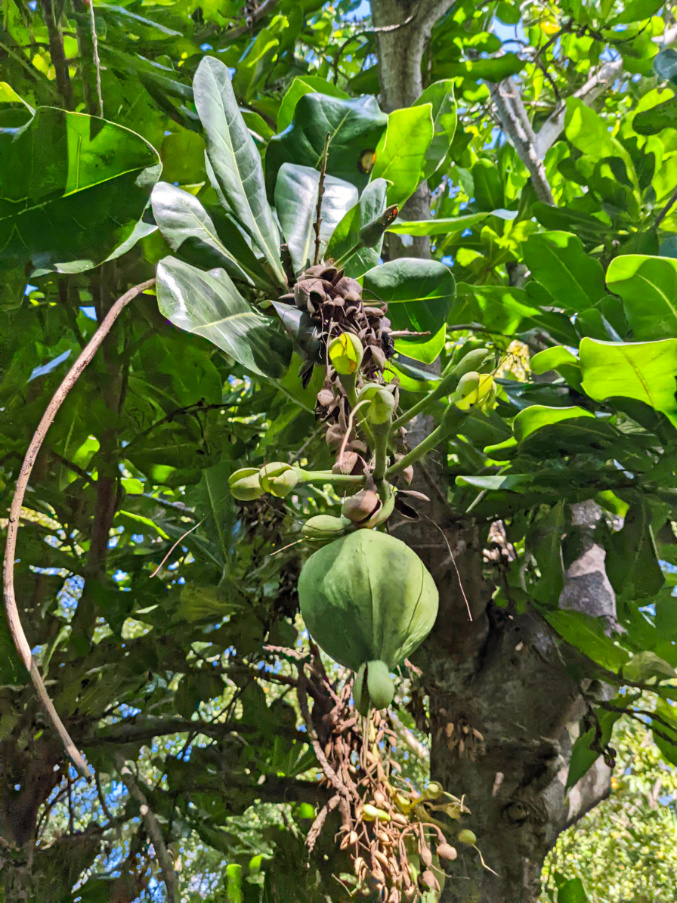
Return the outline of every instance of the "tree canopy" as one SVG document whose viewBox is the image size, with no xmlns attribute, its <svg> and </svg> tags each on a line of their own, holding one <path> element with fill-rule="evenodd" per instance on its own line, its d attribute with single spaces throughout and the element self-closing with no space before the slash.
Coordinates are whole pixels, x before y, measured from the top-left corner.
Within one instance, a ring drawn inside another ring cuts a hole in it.
<svg viewBox="0 0 677 903">
<path fill-rule="evenodd" d="M 580 848 L 572 874 L 560 865 L 571 827 L 611 792 L 616 722 L 646 734 L 641 761 L 677 766 L 677 531 L 677 68 L 675 4 L 642 0 L 474 3 L 469 0 L 266 0 L 260 3 L 12 1 L 5 4 L 0 37 L 0 484 L 3 496 L 6 617 L 0 619 L 0 899 L 81 902 L 226 899 L 231 903 L 346 901 L 536 901 L 546 854 L 545 899 L 606 901 L 603 879 Z M 335 570 L 347 606 L 342 618 L 299 612 L 299 574 L 310 555 L 336 546 L 396 550 L 376 575 L 377 550 Z M 431 579 L 429 625 L 416 625 L 404 564 L 410 554 Z M 366 640 L 361 619 L 379 592 L 385 614 Z M 655 798 L 656 832 L 672 819 Z"/>
</svg>

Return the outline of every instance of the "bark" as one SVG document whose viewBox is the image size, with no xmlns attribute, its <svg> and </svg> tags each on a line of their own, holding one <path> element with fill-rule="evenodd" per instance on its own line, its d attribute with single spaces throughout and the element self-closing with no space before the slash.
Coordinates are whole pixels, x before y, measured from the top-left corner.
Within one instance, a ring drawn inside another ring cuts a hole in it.
<svg viewBox="0 0 677 903">
<path fill-rule="evenodd" d="M 564 647 L 535 611 L 524 614 L 492 605 L 495 580 L 487 578 L 483 555 L 487 528 L 448 507 L 443 463 L 433 454 L 417 470 L 420 488 L 432 498 L 428 519 L 395 525 L 396 534 L 415 549 L 433 573 L 440 591 L 440 611 L 436 627 L 415 662 L 423 669 L 422 684 L 430 700 L 430 775 L 456 796 L 463 797 L 472 814 L 464 816 L 462 826 L 474 830 L 486 869 L 476 849 L 457 843 L 458 825 L 450 826 L 447 837 L 460 853 L 451 865 L 440 903 L 533 903 L 538 898 L 543 861 L 560 833 L 608 794 L 610 770 L 601 763 L 565 794 L 570 755 L 585 708 L 578 682 L 585 666 L 578 655 L 576 672 L 571 667 L 577 653 Z M 414 3 L 403 0 L 371 0 L 377 35 L 382 104 L 387 111 L 411 104 L 423 90 L 422 60 L 434 23 L 449 10 L 451 3 Z M 582 551 L 566 572 L 561 605 L 608 617 L 610 628 L 615 624 L 615 599 L 604 570 L 604 552 L 594 539 L 594 528 L 601 513 L 597 507 L 587 503 L 572 512 Z M 504 86 L 499 100 L 513 112 L 514 137 L 530 157 L 532 176 L 543 185 L 544 200 L 549 188 L 530 124 Z M 426 185 L 410 200 L 407 214 L 420 220 L 429 215 L 430 196 Z M 422 242 L 405 247 L 389 244 L 390 255 L 428 256 L 428 246 Z M 407 439 L 414 446 L 430 431 L 431 422 L 414 421 Z M 404 21 L 398 29 L 377 30 Z M 559 123 L 553 121 L 549 129 L 553 134 Z"/>
</svg>

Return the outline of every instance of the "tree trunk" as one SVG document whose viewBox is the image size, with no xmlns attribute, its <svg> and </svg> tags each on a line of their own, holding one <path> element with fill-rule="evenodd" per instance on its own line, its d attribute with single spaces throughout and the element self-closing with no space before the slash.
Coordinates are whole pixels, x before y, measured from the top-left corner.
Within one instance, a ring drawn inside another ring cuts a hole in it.
<svg viewBox="0 0 677 903">
<path fill-rule="evenodd" d="M 430 700 L 431 776 L 467 804 L 470 811 L 459 824 L 477 835 L 477 849 L 457 842 L 458 825 L 450 826 L 447 839 L 458 848 L 459 858 L 451 865 L 440 903 L 533 903 L 539 895 L 542 864 L 560 832 L 608 795 L 610 771 L 601 761 L 567 794 L 565 788 L 571 751 L 585 707 L 578 682 L 585 671 L 581 660 L 573 671 L 571 657 L 538 614 L 496 608 L 491 599 L 495 584 L 485 579 L 486 528 L 452 511 L 446 503 L 446 476 L 433 455 L 417 469 L 418 487 L 433 498 L 428 519 L 393 525 L 397 535 L 415 549 L 433 573 L 440 591 L 440 611 L 436 627 L 416 660 L 423 670 L 422 685 Z M 388 110 L 410 105 L 423 90 L 422 61 L 433 26 L 452 5 L 446 0 L 371 0 L 376 30 L 382 105 Z M 610 626 L 614 623 L 615 599 L 604 570 L 604 553 L 592 535 L 601 511 L 590 502 L 575 509 L 572 522 L 581 534 L 583 553 L 567 571 L 561 606 L 608 616 Z M 426 184 L 408 203 L 407 214 L 418 220 L 429 216 L 429 191 Z M 411 246 L 388 245 L 389 256 L 430 256 L 426 239 Z M 407 438 L 415 446 L 430 431 L 431 422 L 414 422 Z"/>
</svg>

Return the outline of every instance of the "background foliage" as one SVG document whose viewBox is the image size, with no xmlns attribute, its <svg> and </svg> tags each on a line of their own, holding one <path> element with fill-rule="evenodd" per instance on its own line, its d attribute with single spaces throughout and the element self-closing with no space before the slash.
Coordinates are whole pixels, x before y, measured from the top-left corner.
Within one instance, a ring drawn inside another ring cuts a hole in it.
<svg viewBox="0 0 677 903">
<path fill-rule="evenodd" d="M 613 721 L 626 710 L 650 712 L 619 722 L 617 784 L 609 801 L 562 837 L 546 869 L 544 899 L 567 903 L 583 883 L 590 900 L 672 900 L 672 859 L 677 622 L 674 611 L 677 325 L 675 61 L 673 4 L 656 2 L 456 3 L 434 28 L 426 64 L 426 90 L 416 105 L 387 115 L 380 107 L 375 35 L 365 4 L 282 0 L 245 12 L 238 2 L 94 4 L 101 83 L 99 96 L 89 4 L 12 1 L 2 9 L 0 103 L 0 484 L 7 507 L 23 454 L 48 400 L 115 298 L 159 269 L 157 295 L 137 299 L 71 394 L 52 427 L 26 498 L 16 579 L 25 625 L 55 703 L 100 778 L 93 788 L 78 778 L 49 730 L 0 620 L 0 832 L 4 899 L 103 901 L 165 898 L 139 802 L 120 783 L 120 761 L 131 761 L 181 876 L 183 899 L 342 900 L 333 872 L 344 870 L 329 830 L 306 867 L 305 840 L 319 801 L 318 765 L 293 693 L 296 651 L 305 640 L 297 614 L 298 549 L 270 556 L 297 538 L 301 520 L 339 502 L 327 488 L 310 486 L 286 505 L 271 497 L 239 507 L 227 494 L 227 476 L 241 466 L 300 459 L 320 470 L 330 462 L 313 414 L 319 374 L 303 389 L 296 374 L 315 352 L 302 322 L 274 326 L 271 308 L 314 251 L 312 225 L 325 132 L 330 131 L 322 247 L 388 302 L 394 328 L 429 332 L 425 340 L 399 340 L 394 365 L 406 409 L 437 384 L 426 365 L 439 358 L 443 372 L 469 349 L 486 345 L 500 366 L 498 407 L 469 417 L 444 448 L 453 510 L 476 518 L 487 549 L 490 524 L 503 521 L 507 552 L 485 562 L 496 611 L 507 616 L 535 610 L 579 656 L 571 667 L 580 683 L 597 676 L 619 690 L 613 698 L 586 685 L 588 708 L 568 780 L 573 785 L 608 744 Z M 618 611 L 614 623 L 557 605 L 581 539 L 566 505 L 592 499 L 607 512 L 597 532 Z M 495 113 L 491 90 L 513 75 L 535 130 L 562 107 L 565 131 L 545 153 L 544 168 L 556 206 L 546 203 Z M 398 702 L 403 738 L 395 753 L 406 777 L 422 790 L 429 772 L 416 727 L 416 687 L 404 682 Z M 430 221 L 398 219 L 372 237 L 361 231 L 394 203 L 401 207 L 423 179 L 434 193 Z M 435 261 L 378 264 L 393 236 L 431 236 Z M 614 65 L 613 88 L 591 101 L 575 96 L 598 66 Z M 280 255 L 279 221 L 290 259 Z"/>
</svg>

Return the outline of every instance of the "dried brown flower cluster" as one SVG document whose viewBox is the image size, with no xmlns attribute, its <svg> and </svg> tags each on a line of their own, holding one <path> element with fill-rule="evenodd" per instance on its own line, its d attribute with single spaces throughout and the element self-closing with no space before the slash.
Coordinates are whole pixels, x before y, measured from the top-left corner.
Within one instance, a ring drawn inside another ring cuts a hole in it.
<svg viewBox="0 0 677 903">
<path fill-rule="evenodd" d="M 312 664 L 309 677 L 301 673 L 299 685 L 299 703 L 323 772 L 322 782 L 332 795 L 319 813 L 308 835 L 307 842 L 311 851 L 329 814 L 337 808 L 341 818 L 340 848 L 350 854 L 353 865 L 352 886 L 366 897 L 376 892 L 385 903 L 405 903 L 416 900 L 427 890 L 439 891 L 445 865 L 456 858 L 456 849 L 447 843 L 443 830 L 446 825 L 436 820 L 439 813 L 456 820 L 467 810 L 462 801 L 444 791 L 433 781 L 422 795 L 418 793 L 399 775 L 400 767 L 389 754 L 398 741 L 385 712 L 373 711 L 369 719 L 361 718 L 350 703 L 353 682 L 347 682 L 339 692 L 331 692 L 332 706 L 317 714 L 318 703 L 310 716 L 306 695 L 319 680 L 327 688 L 326 675 L 318 656 Z"/>
</svg>

